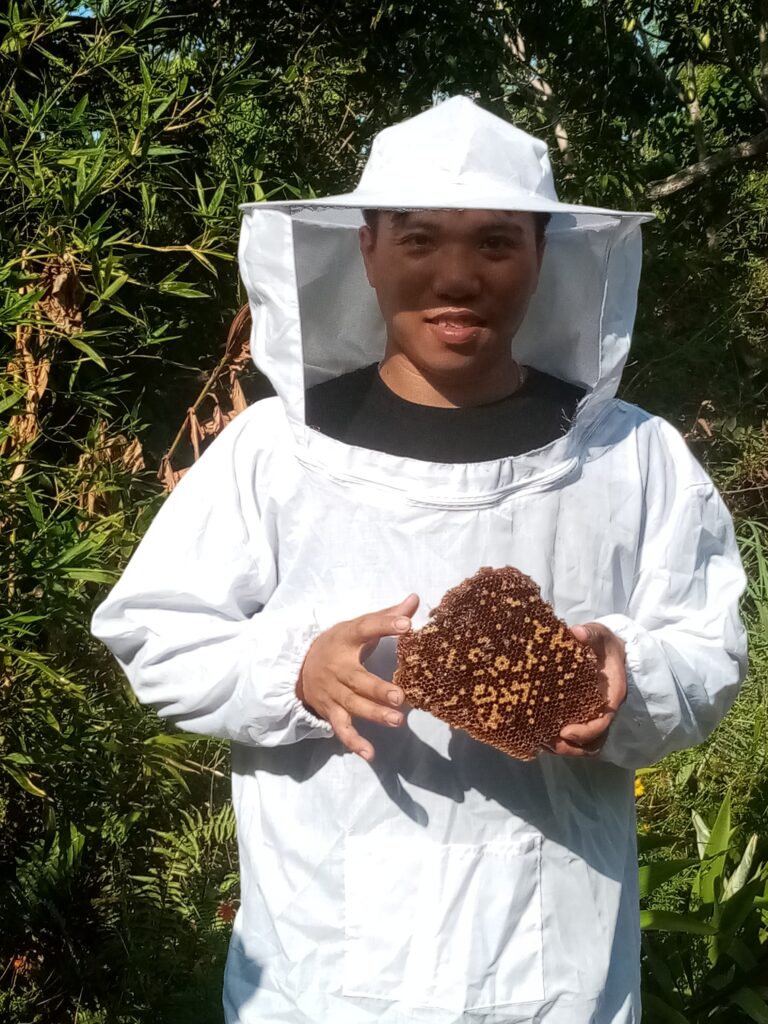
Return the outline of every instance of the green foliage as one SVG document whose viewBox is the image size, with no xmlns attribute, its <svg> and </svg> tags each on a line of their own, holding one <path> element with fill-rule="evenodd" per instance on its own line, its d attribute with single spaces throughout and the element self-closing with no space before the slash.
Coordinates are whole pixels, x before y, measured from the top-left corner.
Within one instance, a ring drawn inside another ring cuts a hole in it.
<svg viewBox="0 0 768 1024">
<path fill-rule="evenodd" d="M 659 887 L 667 888 L 667 899 L 676 909 L 653 905 L 642 910 L 645 1021 L 684 1021 L 688 1024 L 721 1020 L 730 1024 L 768 1019 L 764 974 L 768 953 L 768 916 L 768 864 L 757 860 L 758 836 L 753 834 L 741 850 L 733 841 L 731 795 L 728 791 L 710 828 L 699 814 L 694 813 L 697 859 L 665 859 L 657 855 L 640 867 L 640 899 L 651 902 Z"/>
<path fill-rule="evenodd" d="M 229 921 L 237 903 L 233 821 L 226 799 L 226 754 L 218 743 L 172 734 L 142 708 L 88 632 L 90 611 L 125 563 L 159 504 L 158 487 L 143 465 L 155 467 L 217 358 L 239 297 L 234 261 L 239 201 L 343 190 L 354 181 L 375 131 L 450 92 L 466 92 L 549 141 L 565 198 L 646 208 L 657 195 L 659 219 L 646 234 L 646 266 L 634 354 L 623 394 L 676 422 L 714 474 L 735 514 L 751 584 L 745 605 L 754 661 L 747 685 L 726 722 L 700 751 L 678 753 L 643 776 L 644 865 L 646 1006 L 650 1020 L 764 1020 L 750 964 L 764 953 L 764 907 L 753 891 L 766 855 L 768 646 L 766 362 L 768 175 L 759 163 L 730 161 L 666 199 L 653 184 L 762 131 L 767 110 L 754 4 L 664 0 L 639 8 L 622 0 L 537 2 L 454 0 L 436 5 L 397 0 L 265 0 L 256 7 L 244 0 L 109 0 L 80 7 L 57 0 L 11 0 L 0 13 L 0 750 L 0 1016 L 14 1024 L 120 1024 L 220 1020 L 219 991 Z M 681 842 L 695 820 L 702 848 Z M 251 399 L 266 389 L 256 378 L 244 383 Z M 670 834 L 677 839 L 670 860 L 661 855 Z"/>
</svg>

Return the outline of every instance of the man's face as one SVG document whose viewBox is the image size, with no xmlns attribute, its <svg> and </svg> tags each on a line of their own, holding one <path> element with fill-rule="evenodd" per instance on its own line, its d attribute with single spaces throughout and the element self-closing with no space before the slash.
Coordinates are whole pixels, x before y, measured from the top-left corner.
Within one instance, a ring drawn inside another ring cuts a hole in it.
<svg viewBox="0 0 768 1024">
<path fill-rule="evenodd" d="M 360 231 L 360 244 L 368 279 L 376 293 L 387 328 L 387 355 L 403 354 L 416 369 L 431 376 L 453 380 L 497 366 L 503 369 L 509 362 L 510 343 L 522 321 L 538 281 L 544 245 L 537 235 L 533 213 L 464 210 L 460 211 L 421 211 L 403 214 L 379 213 L 375 229 L 365 225 Z"/>
</svg>

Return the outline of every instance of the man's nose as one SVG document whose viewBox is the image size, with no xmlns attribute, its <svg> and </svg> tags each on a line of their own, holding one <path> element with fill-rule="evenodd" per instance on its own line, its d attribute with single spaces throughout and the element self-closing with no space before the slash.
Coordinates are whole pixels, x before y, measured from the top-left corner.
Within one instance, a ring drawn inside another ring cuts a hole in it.
<svg viewBox="0 0 768 1024">
<path fill-rule="evenodd" d="M 440 253 L 434 267 L 433 287 L 437 297 L 455 302 L 478 296 L 480 289 L 480 280 L 472 261 L 463 249 L 450 247 Z"/>
</svg>

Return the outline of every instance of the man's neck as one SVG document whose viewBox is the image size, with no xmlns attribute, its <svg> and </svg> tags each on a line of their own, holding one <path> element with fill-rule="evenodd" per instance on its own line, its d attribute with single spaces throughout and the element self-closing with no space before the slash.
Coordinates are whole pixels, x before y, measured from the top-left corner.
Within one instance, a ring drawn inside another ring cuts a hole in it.
<svg viewBox="0 0 768 1024">
<path fill-rule="evenodd" d="M 520 366 L 510 357 L 502 366 L 494 365 L 485 372 L 468 377 L 448 380 L 443 376 L 428 374 L 418 368 L 401 353 L 386 355 L 379 368 L 380 379 L 392 391 L 405 400 L 422 405 L 446 408 L 457 408 L 484 405 L 508 397 L 520 387 L 524 379 Z"/>
</svg>

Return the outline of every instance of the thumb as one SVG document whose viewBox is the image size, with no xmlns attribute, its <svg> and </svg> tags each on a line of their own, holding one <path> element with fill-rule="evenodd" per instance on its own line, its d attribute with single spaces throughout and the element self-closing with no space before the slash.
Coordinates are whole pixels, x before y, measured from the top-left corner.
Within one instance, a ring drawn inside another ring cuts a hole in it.
<svg viewBox="0 0 768 1024">
<path fill-rule="evenodd" d="M 419 597 L 415 594 L 411 594 L 398 604 L 382 610 L 364 615 L 355 620 L 355 639 L 362 644 L 377 640 L 385 636 L 392 636 L 407 632 L 411 627 L 411 617 L 417 609 L 419 604 Z"/>
<path fill-rule="evenodd" d="M 571 634 L 582 644 L 588 644 L 591 639 L 590 631 L 585 626 L 579 625 L 571 626 Z"/>
<path fill-rule="evenodd" d="M 390 613 L 395 619 L 404 618 L 411 618 L 418 608 L 420 601 L 418 594 L 412 593 L 399 603 L 386 611 Z M 404 628 L 410 628 L 410 622 Z"/>
</svg>

